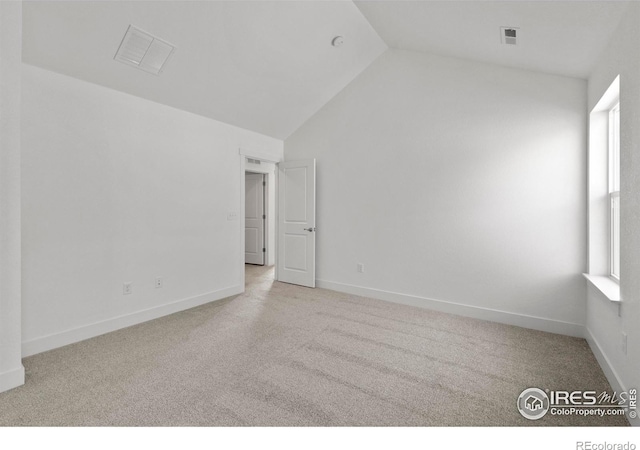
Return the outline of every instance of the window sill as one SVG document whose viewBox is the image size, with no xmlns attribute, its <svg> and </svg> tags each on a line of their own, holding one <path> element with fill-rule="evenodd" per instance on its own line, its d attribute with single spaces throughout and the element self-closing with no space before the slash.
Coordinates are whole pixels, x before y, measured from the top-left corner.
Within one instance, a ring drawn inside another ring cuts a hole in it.
<svg viewBox="0 0 640 450">
<path fill-rule="evenodd" d="M 584 273 L 583 275 L 588 281 L 592 285 L 602 293 L 606 297 L 612 302 L 616 302 L 617 303 L 621 302 L 620 288 L 619 284 L 614 281 L 610 278 L 606 276 L 597 276 Z"/>
</svg>

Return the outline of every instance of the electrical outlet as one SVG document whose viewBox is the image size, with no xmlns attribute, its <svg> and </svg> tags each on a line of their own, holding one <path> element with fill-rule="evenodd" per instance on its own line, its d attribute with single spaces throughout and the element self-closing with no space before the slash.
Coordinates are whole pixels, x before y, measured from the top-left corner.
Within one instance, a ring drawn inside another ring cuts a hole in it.
<svg viewBox="0 0 640 450">
<path fill-rule="evenodd" d="M 123 285 L 123 295 L 127 295 L 132 294 L 132 288 L 133 283 L 131 282 L 125 282 Z"/>
<path fill-rule="evenodd" d="M 163 278 L 161 277 L 156 277 L 155 282 L 155 288 L 162 288 L 163 286 Z"/>
<path fill-rule="evenodd" d="M 360 273 L 364 273 L 364 264 L 360 263 L 358 263 L 357 266 L 357 272 Z"/>
<path fill-rule="evenodd" d="M 622 331 L 621 348 L 621 349 L 624 355 L 627 355 L 627 334 L 623 332 Z"/>
</svg>

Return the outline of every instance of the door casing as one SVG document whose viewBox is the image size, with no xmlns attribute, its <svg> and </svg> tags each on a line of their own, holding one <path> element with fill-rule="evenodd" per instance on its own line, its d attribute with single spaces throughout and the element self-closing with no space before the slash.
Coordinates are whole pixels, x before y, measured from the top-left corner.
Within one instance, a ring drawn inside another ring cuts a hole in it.
<svg viewBox="0 0 640 450">
<path fill-rule="evenodd" d="M 245 174 L 248 166 L 246 160 L 248 158 L 255 159 L 262 162 L 274 164 L 276 167 L 274 171 L 251 167 L 251 172 L 264 173 L 267 175 L 267 179 L 272 178 L 277 188 L 277 164 L 281 161 L 269 154 L 254 150 L 250 150 L 239 148 L 239 161 L 240 199 L 238 209 L 235 211 L 238 219 L 239 237 L 238 264 L 240 274 L 239 277 L 239 283 L 244 289 L 245 283 L 245 272 L 244 268 L 245 262 L 245 195 Z M 269 261 L 271 256 L 275 256 L 277 263 L 277 192 L 274 192 L 275 212 L 274 216 L 275 241 L 273 246 L 267 245 L 266 248 L 265 260 Z M 269 208 L 269 198 L 267 198 L 267 203 L 264 207 Z M 277 265 L 276 263 L 275 278 L 277 281 Z M 267 231 L 270 224 L 266 223 Z M 266 183 L 268 188 L 270 183 Z"/>
</svg>

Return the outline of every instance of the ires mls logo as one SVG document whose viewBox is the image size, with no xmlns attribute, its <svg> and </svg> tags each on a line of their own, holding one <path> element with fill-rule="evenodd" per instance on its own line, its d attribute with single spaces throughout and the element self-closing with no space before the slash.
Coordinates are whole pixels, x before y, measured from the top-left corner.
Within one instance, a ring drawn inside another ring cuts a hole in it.
<svg viewBox="0 0 640 450">
<path fill-rule="evenodd" d="M 583 391 L 579 390 L 573 391 L 556 390 L 556 391 L 543 390 L 536 388 L 528 388 L 523 391 L 518 398 L 517 403 L 518 410 L 523 417 L 530 420 L 537 420 L 545 416 L 548 412 L 552 415 L 564 416 L 569 415 L 592 416 L 611 416 L 627 414 L 629 418 L 633 419 L 637 417 L 637 389 L 632 389 L 618 393 L 599 392 L 591 390 Z"/>
</svg>

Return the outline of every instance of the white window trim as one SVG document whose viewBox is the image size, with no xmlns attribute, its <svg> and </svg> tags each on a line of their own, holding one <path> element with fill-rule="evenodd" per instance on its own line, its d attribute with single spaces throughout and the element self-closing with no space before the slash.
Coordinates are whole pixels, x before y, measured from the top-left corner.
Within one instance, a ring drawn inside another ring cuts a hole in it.
<svg viewBox="0 0 640 450">
<path fill-rule="evenodd" d="M 603 295 L 611 302 L 621 302 L 621 297 L 620 288 L 619 284 L 609 277 L 601 276 L 596 276 L 584 273 L 583 275 L 589 282 L 593 286 Z"/>
<path fill-rule="evenodd" d="M 609 166 L 608 169 L 609 201 L 610 208 L 609 225 L 609 277 L 618 284 L 620 281 L 620 274 L 616 273 L 614 261 L 618 260 L 618 270 L 619 272 L 620 244 L 620 227 L 616 220 L 616 215 L 615 204 L 617 199 L 618 215 L 618 221 L 619 223 L 620 198 L 620 182 L 619 178 L 620 166 L 620 129 L 614 125 L 619 122 L 620 106 L 619 101 L 609 110 L 609 134 L 608 157 Z M 618 246 L 615 245 L 616 239 L 615 232 L 617 228 L 618 234 L 617 238 Z M 617 113 L 618 119 L 617 123 L 615 117 Z"/>
<path fill-rule="evenodd" d="M 620 307 L 622 301 L 620 289 L 620 282 L 610 275 L 612 258 L 611 254 L 611 204 L 613 199 L 619 198 L 619 194 L 609 195 L 620 189 L 612 189 L 609 171 L 613 163 L 610 159 L 610 111 L 620 103 L 620 76 L 618 75 L 613 81 L 590 112 L 589 119 L 588 187 L 588 273 L 584 274 L 587 284 L 594 292 L 598 292 L 603 299 L 607 299 Z"/>
</svg>

